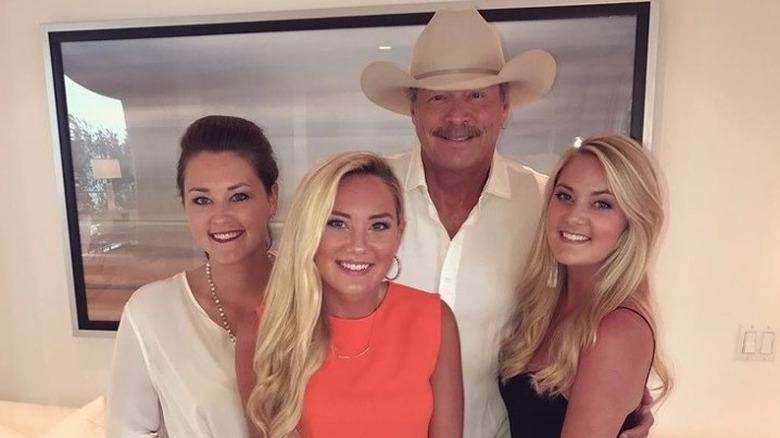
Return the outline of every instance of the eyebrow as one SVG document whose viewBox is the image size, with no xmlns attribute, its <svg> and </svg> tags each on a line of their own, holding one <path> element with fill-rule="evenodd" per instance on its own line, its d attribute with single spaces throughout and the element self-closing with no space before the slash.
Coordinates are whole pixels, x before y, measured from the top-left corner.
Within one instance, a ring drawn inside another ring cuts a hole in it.
<svg viewBox="0 0 780 438">
<path fill-rule="evenodd" d="M 393 216 L 389 213 L 380 213 L 369 216 L 369 220 L 372 220 L 386 218 L 393 218 Z M 336 210 L 332 210 L 331 214 L 347 218 L 351 218 L 352 216 L 346 213 Z"/>
<path fill-rule="evenodd" d="M 591 193 L 590 195 L 597 195 L 595 196 L 607 194 L 608 195 L 613 196 L 611 192 L 607 189 L 603 190 L 597 191 Z M 566 184 L 562 183 L 558 183 L 557 182 L 556 187 L 561 187 L 567 189 L 568 191 L 575 192 L 575 190 L 571 187 Z"/>
<path fill-rule="evenodd" d="M 228 191 L 232 191 L 242 187 L 250 187 L 249 184 L 243 183 L 238 183 L 233 185 L 232 185 L 227 188 Z M 187 192 L 201 192 L 208 193 L 211 191 L 210 190 L 206 188 L 196 187 L 192 187 L 194 188 L 190 188 Z"/>
</svg>

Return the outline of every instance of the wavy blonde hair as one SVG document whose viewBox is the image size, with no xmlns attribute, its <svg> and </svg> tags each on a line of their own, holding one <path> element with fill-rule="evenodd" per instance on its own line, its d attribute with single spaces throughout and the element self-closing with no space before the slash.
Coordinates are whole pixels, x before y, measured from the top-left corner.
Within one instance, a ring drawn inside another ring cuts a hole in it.
<svg viewBox="0 0 780 438">
<path fill-rule="evenodd" d="M 620 237 L 616 248 L 603 262 L 597 271 L 594 289 L 585 302 L 562 322 L 551 339 L 551 362 L 533 374 L 532 382 L 537 393 L 555 396 L 567 392 L 573 384 L 581 351 L 595 343 L 598 325 L 605 316 L 627 301 L 635 305 L 650 323 L 653 333 L 657 333 L 648 280 L 647 269 L 663 224 L 664 212 L 659 179 L 652 160 L 639 143 L 624 135 L 607 135 L 588 138 L 577 148 L 572 148 L 564 153 L 551 175 L 546 188 L 544 210 L 546 212 L 560 173 L 574 156 L 585 155 L 596 158 L 605 171 L 608 187 L 627 219 L 627 226 Z M 556 262 L 546 237 L 544 215 L 539 222 L 521 284 L 518 290 L 518 304 L 510 323 L 509 333 L 502 343 L 499 355 L 501 381 L 528 370 L 528 365 L 545 338 L 558 302 L 566 293 L 567 276 L 566 267 Z M 656 347 L 651 370 L 659 382 L 657 400 L 663 399 L 671 388 L 672 378 L 668 367 Z M 556 281 L 548 281 L 552 276 L 557 276 Z"/>
<path fill-rule="evenodd" d="M 346 152 L 323 159 L 308 172 L 296 190 L 281 238 L 278 255 L 266 290 L 263 315 L 258 327 L 258 337 L 253 364 L 256 376 L 256 383 L 250 394 L 247 409 L 250 418 L 266 438 L 277 438 L 297 436 L 296 428 L 301 417 L 306 386 L 313 373 L 320 367 L 326 356 L 330 341 L 329 330 L 323 306 L 321 278 L 314 262 L 326 222 L 332 210 L 340 182 L 348 175 L 376 175 L 386 184 L 394 198 L 399 224 L 403 219 L 402 188 L 387 162 L 372 152 Z"/>
</svg>

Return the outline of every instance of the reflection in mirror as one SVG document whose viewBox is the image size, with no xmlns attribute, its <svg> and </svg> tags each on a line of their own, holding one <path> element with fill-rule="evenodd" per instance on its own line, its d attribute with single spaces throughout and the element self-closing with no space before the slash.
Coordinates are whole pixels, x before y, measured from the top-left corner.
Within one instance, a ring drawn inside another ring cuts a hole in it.
<svg viewBox="0 0 780 438">
<path fill-rule="evenodd" d="M 192 242 L 186 224 L 179 221 L 154 221 L 143 217 L 138 210 L 138 188 L 133 150 L 128 144 L 123 106 L 120 100 L 101 95 L 75 82 L 66 76 L 65 83 L 69 111 L 68 115 L 81 249 L 89 320 L 118 321 L 124 304 L 133 292 L 142 285 L 197 265 L 202 259 L 201 253 Z"/>
</svg>

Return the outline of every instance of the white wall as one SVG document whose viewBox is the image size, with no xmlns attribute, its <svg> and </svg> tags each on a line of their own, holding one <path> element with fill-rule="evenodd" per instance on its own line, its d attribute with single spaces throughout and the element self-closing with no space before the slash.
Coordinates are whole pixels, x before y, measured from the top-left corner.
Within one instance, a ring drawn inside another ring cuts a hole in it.
<svg viewBox="0 0 780 438">
<path fill-rule="evenodd" d="M 668 179 L 670 203 L 670 221 L 658 262 L 656 287 L 665 322 L 665 341 L 676 368 L 678 388 L 658 417 L 657 435 L 695 437 L 780 437 L 780 366 L 776 363 L 748 363 L 733 360 L 738 323 L 762 323 L 780 327 L 780 229 L 777 225 L 780 203 L 776 188 L 780 186 L 780 148 L 777 143 L 780 64 L 780 2 L 769 0 L 732 1 L 694 0 L 663 1 L 661 10 L 655 150 Z"/>
<path fill-rule="evenodd" d="M 780 3 L 773 0 L 662 0 L 661 8 L 654 149 L 665 172 L 670 195 L 670 220 L 658 262 L 656 285 L 665 325 L 664 340 L 677 372 L 677 389 L 658 415 L 655 437 L 780 437 L 780 368 L 777 363 L 739 363 L 732 358 L 738 323 L 762 323 L 780 327 L 780 229 L 774 222 L 780 214 L 780 197 L 774 194 L 780 184 L 780 151 L 774 130 L 779 124 L 780 32 L 774 28 L 780 21 Z M 395 3 L 403 0 L 297 0 L 293 6 L 283 0 L 213 2 L 209 0 L 126 1 L 74 0 L 67 2 L 52 0 L 0 1 L 0 282 L 0 398 L 77 405 L 104 391 L 113 340 L 102 338 L 73 338 L 71 333 L 62 240 L 39 27 L 39 23 L 250 12 Z"/>
</svg>

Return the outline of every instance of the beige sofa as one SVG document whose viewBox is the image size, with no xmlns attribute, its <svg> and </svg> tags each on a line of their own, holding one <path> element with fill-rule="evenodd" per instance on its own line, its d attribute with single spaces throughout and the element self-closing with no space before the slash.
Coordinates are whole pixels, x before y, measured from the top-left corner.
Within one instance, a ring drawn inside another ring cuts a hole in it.
<svg viewBox="0 0 780 438">
<path fill-rule="evenodd" d="M 0 400 L 0 438 L 72 438 L 105 438 L 104 425 L 105 402 L 102 396 L 79 408 L 73 408 L 7 401 Z"/>
</svg>

